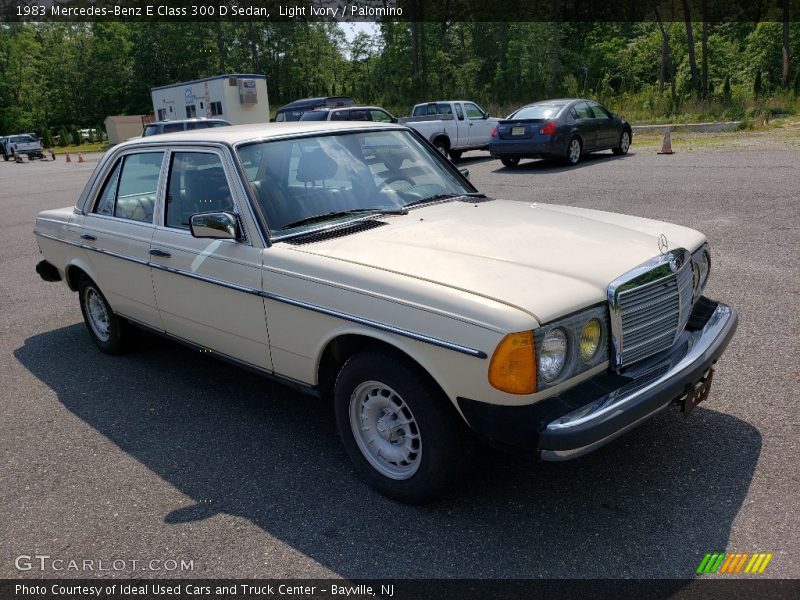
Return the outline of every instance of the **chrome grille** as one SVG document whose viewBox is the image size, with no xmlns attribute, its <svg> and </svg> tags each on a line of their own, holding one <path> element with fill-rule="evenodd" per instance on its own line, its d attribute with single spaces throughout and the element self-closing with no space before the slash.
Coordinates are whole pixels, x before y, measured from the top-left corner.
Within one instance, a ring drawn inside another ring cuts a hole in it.
<svg viewBox="0 0 800 600">
<path fill-rule="evenodd" d="M 693 282 L 691 257 L 684 249 L 677 249 L 644 264 L 609 285 L 609 296 L 612 331 L 612 343 L 618 368 L 630 365 L 671 347 L 678 335 L 685 327 L 691 311 L 693 296 Z"/>
</svg>

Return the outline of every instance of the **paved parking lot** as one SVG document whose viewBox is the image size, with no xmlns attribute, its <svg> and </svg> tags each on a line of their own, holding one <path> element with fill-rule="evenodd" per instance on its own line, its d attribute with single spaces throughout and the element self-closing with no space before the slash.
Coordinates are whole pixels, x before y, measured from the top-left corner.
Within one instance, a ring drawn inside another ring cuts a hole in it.
<svg viewBox="0 0 800 600">
<path fill-rule="evenodd" d="M 357 479 L 340 445 L 330 407 L 254 375 L 145 334 L 138 335 L 133 351 L 122 357 L 107 357 L 96 350 L 83 326 L 76 297 L 63 286 L 43 283 L 33 271 L 39 255 L 31 229 L 38 210 L 73 204 L 98 157 L 86 163 L 0 163 L 0 274 L 0 387 L 0 577 L 79 575 L 83 573 L 15 569 L 14 558 L 41 553 L 64 559 L 191 560 L 195 570 L 140 572 L 128 567 L 104 575 L 235 577 L 690 577 L 707 551 L 775 552 L 765 576 L 800 578 L 798 512 L 800 448 L 798 315 L 800 148 L 756 148 L 738 152 L 701 151 L 664 156 L 635 148 L 627 157 L 596 156 L 572 169 L 537 160 L 510 170 L 476 152 L 461 161 L 478 187 L 489 194 L 529 202 L 562 203 L 664 219 L 701 229 L 711 241 L 713 268 L 707 294 L 733 304 L 740 312 L 740 329 L 718 367 L 712 396 L 687 419 L 673 411 L 666 412 L 597 453 L 567 464 L 540 464 L 488 451 L 464 485 L 439 502 L 423 508 L 400 505 L 378 495 Z"/>
</svg>

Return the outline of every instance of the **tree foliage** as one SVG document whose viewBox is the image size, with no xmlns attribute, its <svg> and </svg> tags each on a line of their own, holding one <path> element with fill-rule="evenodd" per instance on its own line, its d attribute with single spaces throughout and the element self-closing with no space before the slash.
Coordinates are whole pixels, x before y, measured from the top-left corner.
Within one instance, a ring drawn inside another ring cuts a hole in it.
<svg viewBox="0 0 800 600">
<path fill-rule="evenodd" d="M 415 102 L 450 97 L 469 98 L 495 110 L 548 97 L 564 95 L 587 95 L 612 104 L 634 97 L 643 110 L 673 112 L 690 100 L 731 102 L 752 97 L 758 86 L 762 95 L 778 93 L 784 80 L 784 40 L 782 23 L 707 23 L 705 43 L 693 49 L 695 63 L 704 64 L 711 98 L 703 100 L 691 55 L 689 29 L 697 36 L 705 29 L 699 21 L 662 22 L 663 32 L 655 21 L 634 23 L 532 22 L 484 23 L 473 22 L 379 23 L 374 36 L 361 33 L 349 42 L 336 23 L 293 22 L 125 23 L 117 22 L 0 24 L 0 134 L 90 127 L 110 115 L 152 113 L 150 87 L 226 73 L 266 74 L 272 110 L 288 101 L 314 95 L 353 95 L 359 102 L 379 104 L 404 115 Z M 797 93 L 800 49 L 800 22 L 789 23 L 789 93 Z"/>
</svg>

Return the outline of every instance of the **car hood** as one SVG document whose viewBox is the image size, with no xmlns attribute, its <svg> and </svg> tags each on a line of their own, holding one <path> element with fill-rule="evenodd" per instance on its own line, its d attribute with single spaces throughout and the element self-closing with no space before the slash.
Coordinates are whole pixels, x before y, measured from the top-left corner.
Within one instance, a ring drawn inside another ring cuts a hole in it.
<svg viewBox="0 0 800 600">
<path fill-rule="evenodd" d="M 666 234 L 670 248 L 683 247 L 693 251 L 705 241 L 701 233 L 687 228 L 642 218 L 577 208 L 502 200 L 473 202 L 453 201 L 411 210 L 408 215 L 385 217 L 386 226 L 294 247 L 298 251 L 378 269 L 435 283 L 465 294 L 473 294 L 516 307 L 532 315 L 540 324 L 605 300 L 609 282 L 659 254 L 658 237 Z"/>
</svg>

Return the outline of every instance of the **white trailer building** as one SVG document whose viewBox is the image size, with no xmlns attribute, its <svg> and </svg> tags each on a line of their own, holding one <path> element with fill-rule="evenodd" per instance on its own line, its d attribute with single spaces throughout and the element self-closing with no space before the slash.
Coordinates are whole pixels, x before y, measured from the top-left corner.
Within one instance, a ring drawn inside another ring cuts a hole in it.
<svg viewBox="0 0 800 600">
<path fill-rule="evenodd" d="M 266 79 L 266 75 L 246 74 L 224 74 L 213 77 L 151 88 L 151 94 L 156 120 L 174 120 L 198 117 L 221 118 L 233 124 L 263 123 L 269 121 L 269 108 Z"/>
</svg>

